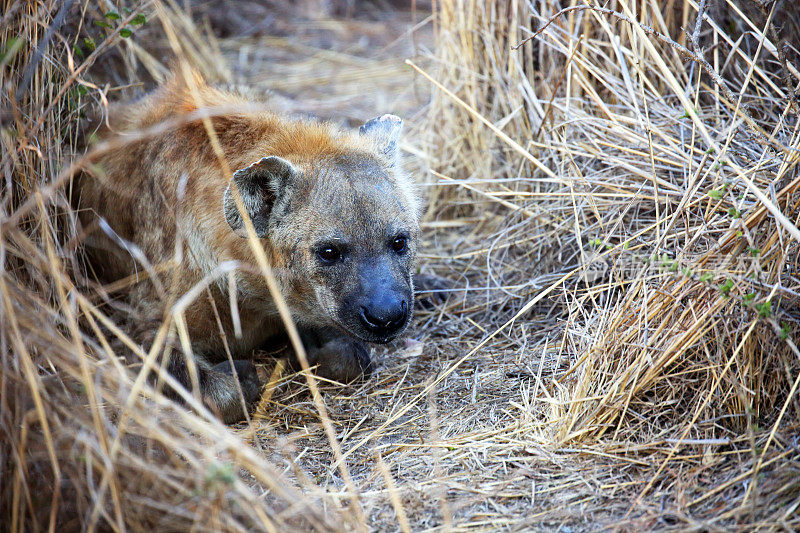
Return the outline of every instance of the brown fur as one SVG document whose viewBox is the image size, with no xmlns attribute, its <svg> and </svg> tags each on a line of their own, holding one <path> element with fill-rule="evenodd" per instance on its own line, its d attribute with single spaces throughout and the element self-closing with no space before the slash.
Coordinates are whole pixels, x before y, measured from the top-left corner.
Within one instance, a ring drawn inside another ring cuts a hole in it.
<svg viewBox="0 0 800 533">
<path fill-rule="evenodd" d="M 329 125 L 288 119 L 269 112 L 231 112 L 210 119 L 230 171 L 242 170 L 270 155 L 284 159 L 298 170 L 290 192 L 280 192 L 282 212 L 272 192 L 264 195 L 277 206 L 271 212 L 269 236 L 260 239 L 296 322 L 317 337 L 320 348 L 335 338 L 336 342 L 321 350 L 318 362 L 334 379 L 349 379 L 369 367 L 367 351 L 338 319 L 343 296 L 358 293 L 359 279 L 345 269 L 335 271 L 320 268 L 313 253 L 313 240 L 328 231 L 344 235 L 357 249 L 373 251 L 353 253 L 369 265 L 388 256 L 381 249 L 383 237 L 373 228 L 403 227 L 413 242 L 416 238 L 418 202 L 408 179 L 403 175 L 393 157 L 381 151 L 381 137 L 340 131 Z M 87 242 L 92 263 L 107 281 L 139 274 L 139 280 L 126 296 L 138 312 L 135 340 L 146 344 L 166 311 L 167 292 L 182 296 L 226 260 L 255 265 L 249 242 L 233 229 L 223 210 L 223 197 L 230 183 L 201 120 L 187 120 L 167 132 L 128 143 L 99 157 L 92 172 L 79 177 L 77 201 L 81 220 L 87 227 L 101 217 L 119 238 L 96 230 Z M 263 278 L 252 269 L 236 271 L 238 307 L 243 336 L 234 336 L 226 275 L 211 283 L 208 296 L 199 297 L 186 309 L 186 321 L 201 374 L 201 388 L 212 404 L 228 422 L 241 416 L 240 402 L 232 393 L 238 389 L 225 362 L 215 370 L 211 365 L 226 360 L 223 338 L 227 340 L 234 358 L 247 358 L 252 350 L 283 329 Z M 101 134 L 105 137 L 135 132 L 206 109 L 245 107 L 249 103 L 239 95 L 211 88 L 197 78 L 199 100 L 186 85 L 175 80 L 138 101 L 112 109 L 108 127 Z M 145 265 L 119 239 L 136 246 L 152 266 L 182 257 L 175 269 L 169 269 L 156 280 L 148 280 Z M 414 257 L 414 242 L 400 264 L 392 258 L 392 271 L 397 278 L 407 277 Z M 185 369 L 174 355 L 172 372 L 185 384 L 190 383 Z M 352 340 L 351 353 L 332 355 L 332 345 L 340 348 Z M 338 328 L 336 335 L 318 333 Z M 244 364 L 243 372 L 253 371 Z"/>
</svg>

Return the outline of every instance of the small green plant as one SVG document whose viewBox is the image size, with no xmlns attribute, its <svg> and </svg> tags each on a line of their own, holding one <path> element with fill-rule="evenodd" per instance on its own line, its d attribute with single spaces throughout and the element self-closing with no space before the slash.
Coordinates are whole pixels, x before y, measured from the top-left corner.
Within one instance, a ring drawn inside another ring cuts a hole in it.
<svg viewBox="0 0 800 533">
<path fill-rule="evenodd" d="M 219 463 L 221 462 L 214 462 L 209 465 L 204 478 L 204 483 L 206 487 L 213 488 L 221 486 L 232 486 L 236 479 L 236 475 L 234 465 L 229 462 Z"/>
<path fill-rule="evenodd" d="M 755 306 L 758 313 L 761 318 L 769 318 L 772 313 L 772 305 L 771 300 L 767 300 L 763 303 Z"/>
<path fill-rule="evenodd" d="M 684 112 L 679 118 L 679 119 L 690 118 L 692 113 L 692 111 L 696 117 L 699 113 L 699 111 L 695 106 L 693 109 L 685 108 Z"/>
<path fill-rule="evenodd" d="M 723 295 L 728 296 L 730 292 L 734 285 L 732 280 L 730 278 L 726 279 L 724 283 L 718 286 L 718 289 Z"/>
<path fill-rule="evenodd" d="M 110 11 L 104 14 L 104 19 L 96 20 L 93 22 L 96 26 L 109 29 L 114 29 L 114 25 L 108 21 L 113 21 L 119 28 L 119 21 L 121 21 L 122 17 L 119 12 L 114 11 Z M 148 21 L 143 13 L 137 13 L 129 22 L 129 26 L 141 27 Z M 126 26 L 119 29 L 119 35 L 123 38 L 129 38 L 133 36 L 134 32 L 130 27 Z M 122 9 L 126 15 L 133 14 L 131 10 L 127 8 Z"/>
<path fill-rule="evenodd" d="M 17 37 L 9 37 L 0 49 L 0 64 L 8 63 L 16 54 L 19 49 L 24 45 L 24 39 Z"/>
<path fill-rule="evenodd" d="M 789 337 L 790 331 L 791 329 L 788 323 L 782 322 L 781 321 L 780 339 L 783 340 L 787 340 Z"/>
<path fill-rule="evenodd" d="M 713 274 L 710 272 L 706 272 L 699 276 L 700 281 L 706 283 L 710 282 L 713 278 Z"/>
</svg>

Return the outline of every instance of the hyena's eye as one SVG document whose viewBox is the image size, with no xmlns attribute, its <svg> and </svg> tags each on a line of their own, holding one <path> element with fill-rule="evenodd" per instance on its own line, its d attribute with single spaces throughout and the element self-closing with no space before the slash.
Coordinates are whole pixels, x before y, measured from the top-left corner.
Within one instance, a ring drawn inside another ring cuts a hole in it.
<svg viewBox="0 0 800 533">
<path fill-rule="evenodd" d="M 317 249 L 316 253 L 320 260 L 324 264 L 331 264 L 337 262 L 341 257 L 341 252 L 336 246 L 332 245 L 323 245 Z"/>
<path fill-rule="evenodd" d="M 407 249 L 408 244 L 407 242 L 408 238 L 404 235 L 398 235 L 393 239 L 391 243 L 391 247 L 394 252 L 398 254 L 403 254 Z"/>
</svg>

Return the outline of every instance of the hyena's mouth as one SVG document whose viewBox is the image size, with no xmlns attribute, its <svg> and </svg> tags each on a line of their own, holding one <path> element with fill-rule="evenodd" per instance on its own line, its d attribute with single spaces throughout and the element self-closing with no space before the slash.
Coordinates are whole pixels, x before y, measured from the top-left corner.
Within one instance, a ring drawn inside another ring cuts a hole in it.
<svg viewBox="0 0 800 533">
<path fill-rule="evenodd" d="M 361 320 L 353 325 L 348 325 L 339 321 L 334 319 L 334 322 L 343 332 L 364 342 L 379 344 L 385 344 L 391 342 L 404 333 L 411 321 L 412 314 L 410 309 L 402 322 L 397 328 L 389 333 L 382 334 L 372 331 L 363 325 Z"/>
</svg>

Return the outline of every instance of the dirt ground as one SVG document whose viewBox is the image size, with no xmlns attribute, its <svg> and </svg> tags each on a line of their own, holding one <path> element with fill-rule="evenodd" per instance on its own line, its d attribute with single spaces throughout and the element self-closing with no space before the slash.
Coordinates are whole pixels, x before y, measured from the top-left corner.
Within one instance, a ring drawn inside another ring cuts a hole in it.
<svg viewBox="0 0 800 533">
<path fill-rule="evenodd" d="M 540 524 L 545 515 L 551 524 L 592 525 L 592 521 L 575 507 L 588 500 L 598 506 L 597 489 L 582 482 L 579 469 L 591 467 L 569 457 L 573 452 L 555 454 L 538 449 L 544 439 L 519 423 L 519 411 L 531 399 L 531 379 L 537 372 L 546 376 L 569 362 L 548 360 L 546 349 L 524 354 L 500 351 L 480 352 L 460 361 L 486 332 L 478 323 L 442 321 L 440 312 L 420 309 L 406 339 L 372 350 L 377 369 L 368 381 L 356 388 L 326 387 L 324 397 L 350 472 L 363 498 L 369 522 L 378 529 L 395 530 L 398 521 L 386 487 L 386 474 L 375 468 L 375 458 L 381 456 L 399 492 L 410 526 L 415 530 L 443 527 L 489 529 Z M 220 49 L 229 62 L 235 81 L 287 113 L 307 114 L 353 127 L 383 112 L 397 114 L 405 120 L 405 138 L 402 144 L 407 167 L 423 184 L 429 180 L 424 140 L 431 86 L 403 62 L 406 57 L 427 68 L 432 62 L 433 31 L 429 12 L 382 10 L 367 19 L 312 19 L 294 24 L 291 36 L 271 35 L 220 38 Z M 260 450 L 286 465 L 286 473 L 300 472 L 333 493 L 344 487 L 332 465 L 335 461 L 303 377 L 284 372 L 273 392 L 269 391 L 254 417 L 254 426 L 242 430 Z M 458 267 L 441 252 L 464 245 L 448 237 L 447 224 L 428 219 L 423 223 L 424 241 L 419 269 L 448 276 L 459 286 Z M 447 299 L 447 313 L 471 305 L 462 291 L 456 291 Z M 610 489 L 624 482 L 624 469 L 606 476 Z M 263 376 L 271 375 L 276 363 L 267 354 L 261 359 Z"/>
</svg>

